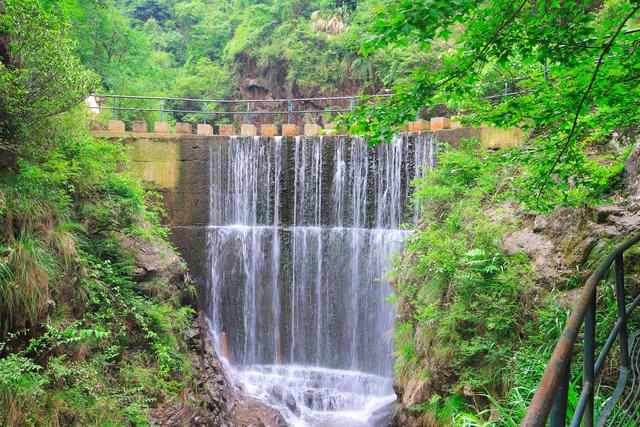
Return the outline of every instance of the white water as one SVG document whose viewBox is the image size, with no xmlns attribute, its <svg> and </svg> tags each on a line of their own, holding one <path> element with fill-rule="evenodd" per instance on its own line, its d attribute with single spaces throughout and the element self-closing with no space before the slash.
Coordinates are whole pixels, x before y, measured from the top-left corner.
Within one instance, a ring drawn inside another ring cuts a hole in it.
<svg viewBox="0 0 640 427">
<path fill-rule="evenodd" d="M 422 176 L 424 167 L 433 167 L 433 142 L 429 136 L 422 136 L 416 141 L 407 142 L 398 137 L 392 143 L 370 148 L 359 138 L 299 138 L 286 144 L 282 138 L 235 138 L 227 143 L 215 142 L 211 148 L 209 253 L 211 265 L 209 315 L 219 350 L 227 348 L 229 361 L 248 390 L 281 410 L 289 423 L 300 426 L 373 425 L 379 416 L 375 411 L 393 401 L 391 345 L 388 338 L 393 316 L 392 305 L 384 300 L 392 293 L 385 274 L 390 266 L 390 257 L 399 250 L 410 230 L 399 230 L 400 224 L 413 222 L 417 214 L 408 208 L 412 179 Z M 228 345 L 224 346 L 220 339 L 224 335 Z"/>
</svg>

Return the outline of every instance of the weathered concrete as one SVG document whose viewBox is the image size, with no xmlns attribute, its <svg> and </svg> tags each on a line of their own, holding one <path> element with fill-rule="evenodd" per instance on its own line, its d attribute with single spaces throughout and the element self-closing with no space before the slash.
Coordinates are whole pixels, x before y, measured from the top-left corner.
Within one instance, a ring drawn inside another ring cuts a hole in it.
<svg viewBox="0 0 640 427">
<path fill-rule="evenodd" d="M 207 233 L 206 226 L 209 222 L 209 175 L 211 146 L 228 141 L 228 137 L 205 135 L 148 134 L 142 139 L 140 134 L 127 133 L 123 135 L 125 144 L 130 147 L 129 154 L 132 161 L 132 166 L 139 176 L 152 183 L 152 188 L 161 193 L 166 214 L 164 221 L 171 229 L 170 240 L 180 251 L 187 262 L 196 282 L 203 286 L 208 264 L 206 252 Z"/>
<path fill-rule="evenodd" d="M 449 118 L 445 117 L 433 117 L 430 121 L 430 128 L 432 131 L 436 131 L 446 129 L 450 129 L 451 127 L 451 121 Z"/>
<path fill-rule="evenodd" d="M 166 122 L 155 122 L 154 125 L 154 132 L 157 133 L 170 133 L 170 127 L 168 123 Z"/>
<path fill-rule="evenodd" d="M 213 128 L 211 125 L 207 124 L 198 124 L 197 127 L 197 135 L 208 136 L 213 136 L 214 132 L 213 133 Z"/>
<path fill-rule="evenodd" d="M 182 123 L 178 122 L 177 124 L 176 122 L 176 133 L 181 134 L 192 134 L 192 125 L 189 123 Z"/>
<path fill-rule="evenodd" d="M 257 129 L 255 125 L 251 124 L 241 124 L 241 128 L 240 135 L 243 136 L 256 136 L 257 134 Z"/>
<path fill-rule="evenodd" d="M 486 149 L 503 149 L 521 145 L 526 140 L 526 135 L 520 128 L 512 127 L 507 130 L 499 128 L 481 127 L 479 130 L 479 134 L 478 138 L 480 141 L 482 147 Z"/>
<path fill-rule="evenodd" d="M 282 127 L 282 135 L 290 137 L 291 136 L 296 136 L 300 135 L 300 130 L 298 126 L 294 124 L 283 124 Z"/>
<path fill-rule="evenodd" d="M 108 124 L 107 130 L 111 132 L 125 132 L 126 128 L 125 129 L 125 124 L 123 121 L 117 120 L 110 120 Z"/>
<path fill-rule="evenodd" d="M 309 137 L 318 136 L 322 131 L 322 127 L 316 124 L 305 124 L 304 129 L 304 135 Z"/>
<path fill-rule="evenodd" d="M 430 130 L 430 121 L 422 119 L 421 119 L 414 122 L 410 122 L 407 128 L 409 132 L 419 132 L 426 131 Z"/>
<path fill-rule="evenodd" d="M 148 131 L 148 126 L 146 121 L 134 121 L 132 124 L 132 131 L 138 133 L 147 133 Z"/>
<path fill-rule="evenodd" d="M 236 135 L 236 131 L 234 126 L 229 124 L 220 124 L 222 125 L 218 125 L 218 134 L 224 136 L 231 136 Z"/>
<path fill-rule="evenodd" d="M 276 125 L 270 124 L 262 124 L 260 130 L 260 134 L 263 136 L 269 137 L 273 137 L 278 135 L 278 128 Z"/>
</svg>

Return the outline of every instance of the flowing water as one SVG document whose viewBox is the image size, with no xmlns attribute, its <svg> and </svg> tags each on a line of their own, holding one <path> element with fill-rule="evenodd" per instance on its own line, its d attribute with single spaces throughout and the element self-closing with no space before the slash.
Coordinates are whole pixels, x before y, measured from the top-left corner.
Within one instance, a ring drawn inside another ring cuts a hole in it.
<svg viewBox="0 0 640 427">
<path fill-rule="evenodd" d="M 280 409 L 289 423 L 302 426 L 373 425 L 384 416 L 378 409 L 393 402 L 391 344 L 389 338 L 393 315 L 392 305 L 384 299 L 392 293 L 384 274 L 391 264 L 390 257 L 399 250 L 410 229 L 400 229 L 401 224 L 414 224 L 417 211 L 409 206 L 412 180 L 434 165 L 434 145 L 431 135 L 427 134 L 370 148 L 363 139 L 355 138 L 324 137 L 290 139 L 274 138 L 231 138 L 228 142 L 217 141 L 211 147 L 209 252 L 211 274 L 208 312 L 219 350 L 226 356 L 249 391 Z"/>
</svg>

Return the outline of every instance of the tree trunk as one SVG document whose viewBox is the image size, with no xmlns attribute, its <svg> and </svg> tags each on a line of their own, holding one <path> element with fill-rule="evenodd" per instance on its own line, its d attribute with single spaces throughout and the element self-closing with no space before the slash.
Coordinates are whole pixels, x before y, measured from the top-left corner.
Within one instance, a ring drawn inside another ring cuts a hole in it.
<svg viewBox="0 0 640 427">
<path fill-rule="evenodd" d="M 17 170 L 17 156 L 12 144 L 13 136 L 11 131 L 12 127 L 10 123 L 11 119 L 6 110 L 6 105 L 0 99 L 0 171 L 8 169 Z M 5 31 L 0 31 L 0 63 L 5 67 L 0 67 L 12 69 L 10 47 L 11 49 L 11 40 L 10 33 Z M 0 15 L 6 14 L 4 0 L 0 0 Z"/>
<path fill-rule="evenodd" d="M 8 67 L 10 63 L 10 34 L 7 32 L 0 32 L 0 62 L 4 65 Z M 5 15 L 6 11 L 3 0 L 0 0 L 0 15 Z"/>
</svg>

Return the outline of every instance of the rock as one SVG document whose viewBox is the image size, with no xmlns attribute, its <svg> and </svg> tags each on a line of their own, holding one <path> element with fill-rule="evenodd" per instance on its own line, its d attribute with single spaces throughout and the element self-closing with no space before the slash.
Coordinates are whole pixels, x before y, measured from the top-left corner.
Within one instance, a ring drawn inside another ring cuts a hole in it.
<svg viewBox="0 0 640 427">
<path fill-rule="evenodd" d="M 376 427 L 386 427 L 390 424 L 394 406 L 396 402 L 394 401 L 377 408 L 373 411 L 370 417 L 367 421 L 369 426 Z"/>
<path fill-rule="evenodd" d="M 295 398 L 292 393 L 288 392 L 285 397 L 284 402 L 287 408 L 294 413 L 297 413 L 298 411 L 297 403 Z"/>
<path fill-rule="evenodd" d="M 532 229 L 534 233 L 541 233 L 546 227 L 547 222 L 545 217 L 541 216 L 537 216 L 534 221 Z"/>
<path fill-rule="evenodd" d="M 624 213 L 624 209 L 617 205 L 600 205 L 593 208 L 593 219 L 596 223 L 601 224 L 608 223 L 612 223 L 611 216 L 622 216 Z"/>
<path fill-rule="evenodd" d="M 313 390 L 306 390 L 303 395 L 303 402 L 306 407 L 313 409 L 314 397 L 315 395 Z"/>
<path fill-rule="evenodd" d="M 250 426 L 287 427 L 286 421 L 278 411 L 254 399 L 239 387 L 234 386 L 232 380 L 228 378 L 215 352 L 211 337 L 206 327 L 206 322 L 200 315 L 195 328 L 199 333 L 189 340 L 189 348 L 193 351 L 192 376 L 189 387 L 182 394 L 184 398 L 172 403 L 166 402 L 152 411 L 152 421 L 154 425 L 167 426 L 183 425 L 220 427 L 224 425 L 233 427 Z"/>
<path fill-rule="evenodd" d="M 623 178 L 626 189 L 629 196 L 630 209 L 637 211 L 640 207 L 640 142 L 637 142 L 626 160 Z"/>
<path fill-rule="evenodd" d="M 271 391 L 271 395 L 279 401 L 282 401 L 285 391 L 283 386 L 279 384 L 277 384 L 272 387 Z"/>
<path fill-rule="evenodd" d="M 552 241 L 547 237 L 538 232 L 534 232 L 534 228 L 526 228 L 506 236 L 503 242 L 503 249 L 509 256 L 519 252 L 523 252 L 531 258 L 533 266 L 533 270 L 544 278 L 551 279 L 558 277 L 561 273 L 558 268 L 559 258 L 555 247 Z"/>
<path fill-rule="evenodd" d="M 121 247 L 134 258 L 135 268 L 132 278 L 137 282 L 149 285 L 148 293 L 156 297 L 158 292 L 165 300 L 186 290 L 186 285 L 192 282 L 187 269 L 184 260 L 176 254 L 174 250 L 162 242 L 150 242 L 140 237 L 117 234 Z M 196 307 L 194 296 L 184 291 L 181 296 L 182 303 Z"/>
</svg>

